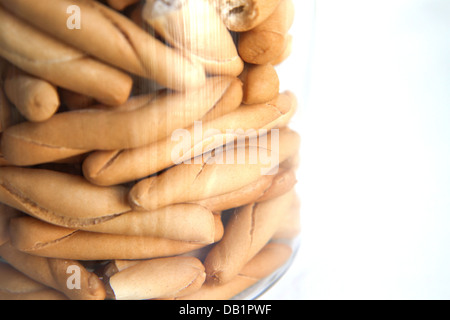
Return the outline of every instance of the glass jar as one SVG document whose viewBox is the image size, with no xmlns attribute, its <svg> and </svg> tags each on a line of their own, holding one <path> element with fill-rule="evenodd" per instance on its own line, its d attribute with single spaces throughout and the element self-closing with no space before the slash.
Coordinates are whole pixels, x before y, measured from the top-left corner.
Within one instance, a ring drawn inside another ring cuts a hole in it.
<svg viewBox="0 0 450 320">
<path fill-rule="evenodd" d="M 18 0 L 0 4 L 1 148 L 0 156 L 0 299 L 141 300 L 256 299 L 279 279 L 291 265 L 299 245 L 300 221 L 299 217 L 300 203 L 297 187 L 300 141 L 298 126 L 299 95 L 305 90 L 309 51 L 295 44 L 301 24 L 296 19 L 313 14 L 313 6 L 307 2 L 298 3 L 291 0 L 230 2 L 217 0 L 110 0 L 102 1 L 80 0 L 74 4 L 67 0 L 44 1 Z M 311 40 L 301 35 L 301 45 Z M 301 66 L 300 72 L 286 72 Z"/>
</svg>

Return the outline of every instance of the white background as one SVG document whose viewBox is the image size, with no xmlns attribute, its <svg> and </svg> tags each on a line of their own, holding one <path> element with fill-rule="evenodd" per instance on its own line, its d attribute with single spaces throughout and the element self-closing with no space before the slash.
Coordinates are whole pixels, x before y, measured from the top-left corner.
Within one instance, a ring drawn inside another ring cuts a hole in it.
<svg viewBox="0 0 450 320">
<path fill-rule="evenodd" d="M 261 299 L 450 299 L 450 21 L 450 0 L 316 0 L 315 5 L 315 20 L 311 19 L 315 3 L 310 0 L 295 0 L 297 16 L 292 32 L 296 38 L 294 53 L 279 70 L 283 88 L 296 91 L 301 109 L 291 126 L 302 135 L 301 166 L 298 189 L 302 200 L 302 230 L 300 251 L 288 273 Z"/>
</svg>

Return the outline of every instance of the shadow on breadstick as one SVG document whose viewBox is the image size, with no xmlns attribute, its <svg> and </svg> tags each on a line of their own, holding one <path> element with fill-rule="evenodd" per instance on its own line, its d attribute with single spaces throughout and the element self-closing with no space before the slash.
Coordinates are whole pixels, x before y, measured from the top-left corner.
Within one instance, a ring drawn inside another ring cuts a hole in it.
<svg viewBox="0 0 450 320">
<path fill-rule="evenodd" d="M 242 188 L 232 192 L 207 199 L 202 200 L 195 202 L 213 211 L 223 211 L 246 205 L 250 203 L 265 201 L 270 200 L 279 196 L 292 189 L 297 182 L 294 170 L 281 169 L 275 176 L 262 176 L 256 181 Z"/>
<path fill-rule="evenodd" d="M 46 81 L 28 74 L 15 67 L 11 66 L 8 71 L 5 80 L 4 86 L 6 95 L 9 99 L 26 119 L 33 122 L 39 122 L 47 120 L 56 113 L 60 105 L 59 95 L 56 87 Z"/>
<path fill-rule="evenodd" d="M 251 65 L 247 64 L 243 72 L 240 76 L 240 78 L 243 82 L 243 90 L 244 94 L 243 99 L 243 103 L 248 104 L 255 104 L 268 102 L 276 98 L 279 92 L 280 82 L 276 70 L 271 64 L 257 65 Z"/>
</svg>

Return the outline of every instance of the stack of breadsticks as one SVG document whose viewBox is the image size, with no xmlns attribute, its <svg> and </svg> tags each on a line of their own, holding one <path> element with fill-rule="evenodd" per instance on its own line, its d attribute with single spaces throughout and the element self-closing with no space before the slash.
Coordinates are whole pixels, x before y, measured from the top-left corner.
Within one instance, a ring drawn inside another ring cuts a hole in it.
<svg viewBox="0 0 450 320">
<path fill-rule="evenodd" d="M 288 126 L 297 109 L 297 100 L 292 92 L 281 92 L 276 67 L 289 56 L 292 38 L 288 33 L 293 21 L 293 0 L 105 0 L 45 0 L 0 0 L 0 257 L 0 299 L 71 299 L 75 300 L 134 299 L 230 299 L 282 268 L 293 255 L 292 241 L 299 235 L 299 201 L 295 191 L 301 137 Z"/>
</svg>

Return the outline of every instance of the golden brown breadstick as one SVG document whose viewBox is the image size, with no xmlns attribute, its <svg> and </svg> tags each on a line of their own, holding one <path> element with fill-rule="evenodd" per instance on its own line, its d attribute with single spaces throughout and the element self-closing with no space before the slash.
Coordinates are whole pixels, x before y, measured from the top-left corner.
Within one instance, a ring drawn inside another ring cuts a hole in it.
<svg viewBox="0 0 450 320">
<path fill-rule="evenodd" d="M 43 123 L 35 123 L 25 122 L 9 128 L 3 135 L 1 149 L 5 158 L 13 164 L 23 166 L 49 162 L 94 150 L 114 150 L 140 147 L 159 140 L 171 134 L 174 130 L 192 125 L 194 121 L 199 120 L 212 109 L 225 93 L 235 78 L 231 77 L 213 77 L 208 79 L 206 86 L 180 93 L 164 93 L 152 99 L 143 107 L 126 111 L 82 110 L 59 113 Z"/>
<path fill-rule="evenodd" d="M 31 279 L 13 268 L 6 263 L 0 262 L 0 300 L 22 300 L 20 301 L 29 300 L 68 300 L 68 298 L 61 293 L 53 289 L 47 287 Z"/>
<path fill-rule="evenodd" d="M 5 79 L 4 86 L 5 94 L 27 120 L 35 122 L 45 121 L 55 114 L 59 107 L 60 103 L 59 95 L 56 87 L 43 79 L 37 78 L 24 72 L 17 68 L 11 66 L 8 71 Z"/>
<path fill-rule="evenodd" d="M 103 282 L 93 273 L 88 271 L 83 265 L 78 262 L 73 260 L 51 259 L 36 256 L 21 252 L 12 246 L 9 241 L 0 247 L 0 256 L 16 269 L 32 279 L 46 286 L 63 293 L 72 300 L 104 300 L 106 296 L 106 292 Z M 70 278 L 76 271 L 77 283 L 73 283 Z"/>
<path fill-rule="evenodd" d="M 129 6 L 139 2 L 139 0 L 108 0 L 106 1 L 109 6 L 119 11 L 121 11 L 128 7 Z"/>
<path fill-rule="evenodd" d="M 207 245 L 190 242 L 173 240 L 163 238 L 106 234 L 82 231 L 74 229 L 70 229 L 49 224 L 31 217 L 18 217 L 10 220 L 10 237 L 12 245 L 22 252 L 44 257 L 79 260 L 83 261 L 88 260 L 127 260 L 148 259 L 178 255 L 198 249 Z"/>
<path fill-rule="evenodd" d="M 205 154 L 197 159 L 193 159 L 191 163 L 182 163 L 171 168 L 160 175 L 141 180 L 130 190 L 129 199 L 131 206 L 137 210 L 152 210 L 172 204 L 183 202 L 192 202 L 209 198 L 237 190 L 255 181 L 263 175 L 270 174 L 276 174 L 280 162 L 290 157 L 292 152 L 298 149 L 299 135 L 287 128 L 283 130 L 270 131 L 267 137 L 259 136 L 256 145 L 239 146 L 239 143 L 230 147 L 225 147 L 213 154 Z M 262 142 L 266 140 L 266 145 Z"/>
<path fill-rule="evenodd" d="M 202 86 L 205 80 L 205 71 L 200 64 L 193 63 L 174 50 L 157 40 L 125 16 L 111 8 L 96 1 L 86 0 L 78 0 L 72 15 L 66 12 L 75 4 L 70 0 L 53 0 L 41 1 L 27 0 L 7 1 L 2 0 L 1 3 L 15 14 L 60 40 L 67 43 L 76 48 L 112 65 L 134 74 L 154 79 L 162 85 L 169 88 L 182 90 Z M 82 20 L 78 30 L 76 23 L 77 18 Z M 110 91 L 114 91 L 111 87 Z"/>
<path fill-rule="evenodd" d="M 98 219 L 109 217 L 130 211 L 130 208 L 126 200 L 128 189 L 120 186 L 112 188 L 102 188 L 89 184 L 86 180 L 79 176 L 49 170 L 13 167 L 1 167 L 0 172 L 0 202 L 4 203 L 21 211 L 51 223 L 74 227 L 82 224 L 91 223 Z"/>
<path fill-rule="evenodd" d="M 112 290 L 114 299 L 119 300 L 137 300 L 161 298 L 174 298 L 189 294 L 198 290 L 204 282 L 206 275 L 201 261 L 193 257 L 170 257 L 166 258 L 153 259 L 136 263 L 123 269 L 112 275 L 109 279 L 109 284 Z"/>
<path fill-rule="evenodd" d="M 205 261 L 205 265 L 207 276 L 207 282 L 226 283 L 234 278 L 248 261 L 256 255 L 268 242 L 275 233 L 280 225 L 283 218 L 291 207 L 295 194 L 293 190 L 281 196 L 268 201 L 252 204 L 236 209 L 226 226 L 223 238 L 210 252 Z"/>
<path fill-rule="evenodd" d="M 243 84 L 239 78 L 234 78 L 234 81 L 232 81 L 228 89 L 214 107 L 214 108 L 209 111 L 201 120 L 204 122 L 216 119 L 231 112 L 236 110 L 242 103 L 243 95 Z"/>
<path fill-rule="evenodd" d="M 280 1 L 281 0 L 237 0 L 233 1 L 225 0 L 208 0 L 214 3 L 228 29 L 232 31 L 241 32 L 247 31 L 254 28 L 268 18 L 276 8 Z"/>
<path fill-rule="evenodd" d="M 286 47 L 288 39 L 287 34 L 293 22 L 294 10 L 294 6 L 292 0 L 282 0 L 272 14 L 262 23 L 249 31 L 242 33 L 239 39 L 238 47 L 238 51 L 242 59 L 248 63 L 257 64 L 266 64 L 271 62 L 281 56 Z"/>
<path fill-rule="evenodd" d="M 278 95 L 280 87 L 280 82 L 275 68 L 270 64 L 266 64 L 262 65 L 247 65 L 240 77 L 243 82 L 244 87 L 243 88 L 244 95 L 243 96 L 243 102 L 246 104 L 253 104 L 264 103 L 274 99 Z"/>
<path fill-rule="evenodd" d="M 206 0 L 179 1 L 153 0 L 146 0 L 142 15 L 147 23 L 170 44 L 181 51 L 187 56 L 203 65 L 208 74 L 216 74 L 237 76 L 242 72 L 244 64 L 238 53 L 232 37 L 213 6 Z"/>
<path fill-rule="evenodd" d="M 48 81 L 57 86 L 72 90 L 90 96 L 94 97 L 103 103 L 114 105 L 124 103 L 130 94 L 132 84 L 132 80 L 127 74 L 91 58 L 84 53 L 62 43 L 16 17 L 0 6 L 0 18 L 2 25 L 0 32 L 0 55 L 21 69 L 35 76 Z M 9 1 L 3 1 L 3 4 L 13 4 Z M 46 22 L 54 20 L 46 18 Z M 45 2 L 36 2 L 31 3 L 39 4 Z"/>
<path fill-rule="evenodd" d="M 211 283 L 205 282 L 200 290 L 190 295 L 177 298 L 175 300 L 228 300 L 243 292 L 246 289 L 257 283 L 259 281 L 271 275 L 284 265 L 285 265 L 292 255 L 292 250 L 290 246 L 280 243 L 269 243 L 254 256 L 240 271 L 238 275 L 226 283 L 222 284 Z"/>
<path fill-rule="evenodd" d="M 216 235 L 215 230 L 215 221 L 213 213 L 202 206 L 194 204 L 179 204 L 158 209 L 151 212 L 140 212 L 132 211 L 104 221 L 86 226 L 80 227 L 80 229 L 88 231 L 126 235 L 141 236 L 149 236 L 165 238 L 174 240 L 189 241 L 207 244 L 213 243 Z"/>
<path fill-rule="evenodd" d="M 14 217 L 21 215 L 18 211 L 13 208 L 12 208 L 1 203 L 0 204 L 0 245 L 8 241 L 9 237 L 8 230 L 9 224 L 9 220 Z"/>
<path fill-rule="evenodd" d="M 296 182 L 295 172 L 293 170 L 281 169 L 275 176 L 262 176 L 256 181 L 242 188 L 232 192 L 207 199 L 194 202 L 214 211 L 222 211 L 246 205 L 250 203 L 265 201 L 272 199 L 279 196 L 292 189 Z"/>
<path fill-rule="evenodd" d="M 285 48 L 282 54 L 271 62 L 271 63 L 273 66 L 277 66 L 279 65 L 287 59 L 289 58 L 293 50 L 293 35 L 289 34 L 286 37 L 286 43 Z"/>
<path fill-rule="evenodd" d="M 291 117 L 295 105 L 289 95 L 282 94 L 274 100 L 264 104 L 241 107 L 220 117 L 207 121 L 198 122 L 185 130 L 175 132 L 169 137 L 140 148 L 112 151 L 99 151 L 91 153 L 83 163 L 83 171 L 86 178 L 94 184 L 107 186 L 135 180 L 146 177 L 172 166 L 177 163 L 190 159 L 224 145 L 243 135 L 253 132 L 265 132 L 272 129 L 281 121 L 285 121 Z"/>
<path fill-rule="evenodd" d="M 208 244 L 213 243 L 216 235 L 216 223 L 212 212 L 202 206 L 195 204 L 180 204 L 166 207 L 150 212 L 136 212 L 132 210 L 126 199 L 128 189 L 121 186 L 105 188 L 92 185 L 80 176 L 42 169 L 6 167 L 0 169 L 0 201 L 39 219 L 60 226 L 95 232 L 135 236 L 143 236 L 162 237 L 174 240 L 190 241 Z"/>
</svg>

